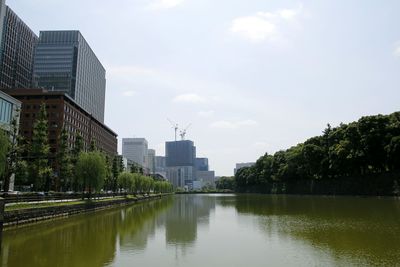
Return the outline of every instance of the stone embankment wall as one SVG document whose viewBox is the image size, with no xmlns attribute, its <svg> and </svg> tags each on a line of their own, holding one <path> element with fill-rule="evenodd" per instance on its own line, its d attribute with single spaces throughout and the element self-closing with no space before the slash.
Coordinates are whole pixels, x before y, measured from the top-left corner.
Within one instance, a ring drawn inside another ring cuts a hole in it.
<svg viewBox="0 0 400 267">
<path fill-rule="evenodd" d="M 12 226 L 46 220 L 59 217 L 70 216 L 70 215 L 99 210 L 121 206 L 130 204 L 146 200 L 160 198 L 166 195 L 153 195 L 151 196 L 145 196 L 134 198 L 127 198 L 111 200 L 108 201 L 90 202 L 80 204 L 59 206 L 40 208 L 23 209 L 8 211 L 4 212 L 4 217 L 3 226 Z"/>
</svg>

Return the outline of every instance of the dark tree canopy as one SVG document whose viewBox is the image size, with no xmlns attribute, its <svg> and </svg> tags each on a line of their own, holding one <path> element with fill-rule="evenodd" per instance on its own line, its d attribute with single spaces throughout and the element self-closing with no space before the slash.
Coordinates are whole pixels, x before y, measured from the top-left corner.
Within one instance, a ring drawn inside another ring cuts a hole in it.
<svg viewBox="0 0 400 267">
<path fill-rule="evenodd" d="M 366 194 L 392 194 L 395 184 L 399 184 L 400 174 L 400 111 L 389 115 L 379 115 L 362 117 L 358 121 L 332 128 L 329 124 L 321 136 L 313 137 L 291 148 L 277 152 L 273 155 L 266 154 L 258 159 L 253 167 L 240 169 L 235 176 L 236 184 L 239 191 L 273 192 L 310 193 L 335 193 L 351 194 L 355 193 Z"/>
</svg>

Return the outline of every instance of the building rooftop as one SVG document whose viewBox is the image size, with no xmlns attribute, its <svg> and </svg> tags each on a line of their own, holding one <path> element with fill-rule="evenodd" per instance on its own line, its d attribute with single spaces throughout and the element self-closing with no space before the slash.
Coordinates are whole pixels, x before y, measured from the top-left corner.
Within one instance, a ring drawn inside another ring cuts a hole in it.
<svg viewBox="0 0 400 267">
<path fill-rule="evenodd" d="M 96 122 L 101 125 L 108 131 L 112 134 L 117 137 L 119 135 L 103 123 L 95 118 L 94 116 L 78 104 L 73 99 L 63 92 L 59 91 L 50 91 L 46 89 L 36 88 L 31 89 L 21 88 L 17 88 L 15 89 L 0 89 L 0 91 L 2 91 L 7 94 L 9 94 L 15 96 L 43 96 L 50 95 L 61 96 L 77 109 L 78 109 L 85 114 L 89 116 Z"/>
</svg>

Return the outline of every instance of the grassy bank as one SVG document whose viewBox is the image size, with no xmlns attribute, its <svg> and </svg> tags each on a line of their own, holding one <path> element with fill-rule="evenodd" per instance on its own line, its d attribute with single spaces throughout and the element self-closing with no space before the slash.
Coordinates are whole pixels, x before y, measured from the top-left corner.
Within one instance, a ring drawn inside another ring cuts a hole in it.
<svg viewBox="0 0 400 267">
<path fill-rule="evenodd" d="M 86 204 L 90 205 L 91 204 L 103 202 L 108 201 L 117 201 L 123 199 L 140 199 L 144 197 L 144 195 L 130 195 L 126 196 L 121 196 L 110 198 L 97 199 L 83 200 L 69 201 L 61 202 L 63 201 L 58 202 L 28 203 L 21 203 L 10 205 L 6 205 L 5 210 L 5 212 L 18 210 L 31 209 L 35 209 L 51 207 L 59 207 Z M 152 196 L 157 196 L 155 195 L 149 195 Z"/>
</svg>

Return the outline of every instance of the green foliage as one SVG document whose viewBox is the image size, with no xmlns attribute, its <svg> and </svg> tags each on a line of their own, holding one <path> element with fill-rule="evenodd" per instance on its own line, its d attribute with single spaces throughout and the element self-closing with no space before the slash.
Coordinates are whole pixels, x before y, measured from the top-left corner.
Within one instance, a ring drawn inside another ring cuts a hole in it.
<svg viewBox="0 0 400 267">
<path fill-rule="evenodd" d="M 0 129 L 0 176 L 2 176 L 5 172 L 7 161 L 7 156 L 8 150 L 10 146 L 10 142 L 9 138 L 6 133 L 6 132 Z"/>
<path fill-rule="evenodd" d="M 143 168 L 139 165 L 135 163 L 133 163 L 130 168 L 131 173 L 136 173 L 143 174 Z"/>
<path fill-rule="evenodd" d="M 97 149 L 96 145 L 94 140 L 91 140 L 89 150 L 91 152 L 98 150 Z"/>
<path fill-rule="evenodd" d="M 73 174 L 72 170 L 73 168 L 71 160 L 71 154 L 68 143 L 68 139 L 69 139 L 67 131 L 64 128 L 61 132 L 59 139 L 59 145 L 57 158 L 58 172 L 58 177 L 61 185 L 64 190 L 65 191 L 70 190 L 72 187 L 73 178 Z"/>
<path fill-rule="evenodd" d="M 233 177 L 220 177 L 216 182 L 216 188 L 220 190 L 227 190 L 225 189 L 231 190 L 235 190 L 236 186 L 235 178 Z"/>
<path fill-rule="evenodd" d="M 120 189 L 124 189 L 126 193 L 131 193 L 135 194 L 140 193 L 148 193 L 152 192 L 157 193 L 165 193 L 173 191 L 173 185 L 166 181 L 156 181 L 151 177 L 146 176 L 136 173 L 121 172 L 118 177 L 118 185 Z"/>
<path fill-rule="evenodd" d="M 16 164 L 15 177 L 15 181 L 14 181 L 16 185 L 24 185 L 28 184 L 29 180 L 29 172 L 28 163 L 24 160 L 19 160 Z"/>
<path fill-rule="evenodd" d="M 48 140 L 48 123 L 46 109 L 45 104 L 42 104 L 38 117 L 34 125 L 32 139 L 30 145 L 29 157 L 30 159 L 30 174 L 31 182 L 34 186 L 34 190 L 39 191 L 48 190 L 50 187 L 52 170 L 49 164 L 49 156 L 50 148 Z"/>
<path fill-rule="evenodd" d="M 283 151 L 279 151 L 272 155 L 267 154 L 261 157 L 253 167 L 240 169 L 235 176 L 236 185 L 239 191 L 273 192 L 274 186 L 279 183 L 288 186 L 295 184 L 309 184 L 311 189 L 314 182 L 330 182 L 339 181 L 348 185 L 357 177 L 376 177 L 381 174 L 388 173 L 398 173 L 400 169 L 400 111 L 389 115 L 379 115 L 362 117 L 358 121 L 347 124 L 341 124 L 333 129 L 329 124 L 321 136 L 313 137 L 302 143 Z M 387 181 L 376 180 L 374 186 L 378 185 L 387 188 L 389 194 L 392 187 L 387 185 Z M 374 190 L 371 184 L 369 192 Z M 392 184 L 396 182 L 393 177 Z M 369 187 L 362 184 L 358 186 Z"/>
<path fill-rule="evenodd" d="M 78 133 L 77 133 L 75 137 L 75 140 L 73 148 L 71 152 L 71 162 L 73 166 L 76 166 L 77 163 L 81 152 L 84 150 L 84 144 L 82 136 Z M 76 168 L 75 171 L 73 169 L 73 182 L 72 186 L 77 192 L 79 185 L 79 178 L 76 173 Z"/>
<path fill-rule="evenodd" d="M 99 152 L 82 152 L 80 155 L 76 165 L 76 175 L 78 179 L 78 183 L 83 191 L 87 189 L 89 193 L 89 198 L 90 198 L 92 191 L 99 191 L 103 186 L 106 174 L 106 162 L 104 156 Z"/>
</svg>

